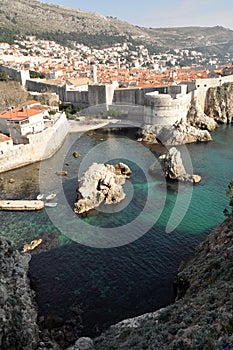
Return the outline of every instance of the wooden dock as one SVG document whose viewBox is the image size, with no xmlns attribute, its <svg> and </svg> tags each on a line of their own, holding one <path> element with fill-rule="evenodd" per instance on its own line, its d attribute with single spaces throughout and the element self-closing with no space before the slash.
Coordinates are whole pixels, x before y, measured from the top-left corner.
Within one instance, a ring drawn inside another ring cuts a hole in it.
<svg viewBox="0 0 233 350">
<path fill-rule="evenodd" d="M 0 200 L 0 210 L 19 211 L 31 211 L 40 210 L 44 208 L 44 202 L 41 200 Z"/>
</svg>

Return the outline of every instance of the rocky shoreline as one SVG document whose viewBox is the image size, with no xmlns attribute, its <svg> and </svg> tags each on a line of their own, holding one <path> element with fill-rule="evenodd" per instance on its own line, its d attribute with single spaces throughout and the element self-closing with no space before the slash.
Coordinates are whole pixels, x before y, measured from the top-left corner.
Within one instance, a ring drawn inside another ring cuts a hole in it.
<svg viewBox="0 0 233 350">
<path fill-rule="evenodd" d="M 79 338 L 74 345 L 68 348 L 69 350 L 94 349 L 98 350 L 113 349 L 172 349 L 223 349 L 233 345 L 233 291 L 232 287 L 233 277 L 233 216 L 231 213 L 225 221 L 210 233 L 206 239 L 196 250 L 195 254 L 188 262 L 182 263 L 174 283 L 176 291 L 176 302 L 164 309 L 121 322 L 111 327 L 99 337 L 93 340 L 89 338 Z M 1 269 L 1 297 L 0 345 L 2 350 L 26 350 L 43 350 L 52 349 L 57 350 L 66 349 L 68 345 L 60 347 L 56 341 L 62 331 L 57 328 L 57 334 L 41 331 L 37 324 L 37 310 L 34 293 L 30 287 L 30 282 L 27 275 L 30 255 L 26 254 L 22 255 L 16 250 L 11 242 L 1 238 L 0 243 Z"/>
<path fill-rule="evenodd" d="M 130 349 L 139 350 L 145 349 L 178 350 L 231 349 L 233 345 L 233 248 L 233 215 L 229 214 L 227 219 L 209 234 L 208 238 L 197 248 L 193 257 L 187 262 L 181 264 L 174 285 L 176 292 L 176 302 L 163 309 L 131 319 L 123 321 L 111 327 L 99 337 L 95 339 L 84 337 L 79 338 L 79 333 L 72 330 L 78 327 L 72 324 L 62 328 L 58 326 L 51 331 L 39 325 L 35 295 L 31 288 L 28 273 L 30 254 L 20 254 L 14 247 L 13 243 L 0 237 L 0 259 L 1 263 L 0 278 L 0 346 L 2 350 L 89 350 L 93 349 L 98 350 L 126 350 Z M 210 132 L 217 127 L 215 120 L 222 123 L 232 122 L 232 117 L 226 110 L 226 104 L 231 105 L 229 100 L 223 101 L 219 110 L 219 99 L 224 92 L 215 90 L 211 92 L 209 98 L 212 104 L 211 118 L 200 114 L 197 106 L 190 106 L 187 123 L 182 121 L 170 127 L 145 127 L 142 136 L 142 140 L 151 144 L 159 142 L 165 145 L 179 145 L 185 143 L 211 140 Z M 180 164 L 178 168 L 170 165 L 168 169 L 164 168 L 166 176 L 180 180 L 195 182 L 192 174 L 187 174 Z M 171 154 L 167 154 L 162 160 L 171 161 Z M 172 155 L 179 158 L 176 151 L 172 151 Z"/>
<path fill-rule="evenodd" d="M 207 237 L 207 238 L 197 249 L 193 257 L 187 262 L 181 265 L 174 283 L 177 297 L 175 303 L 161 310 L 128 320 L 119 323 L 109 328 L 106 332 L 96 339 L 94 344 L 96 350 L 113 349 L 120 350 L 136 349 L 159 349 L 163 350 L 187 349 L 192 350 L 196 349 L 200 350 L 207 349 L 231 349 L 233 345 L 233 265 L 233 215 L 231 215 Z"/>
</svg>

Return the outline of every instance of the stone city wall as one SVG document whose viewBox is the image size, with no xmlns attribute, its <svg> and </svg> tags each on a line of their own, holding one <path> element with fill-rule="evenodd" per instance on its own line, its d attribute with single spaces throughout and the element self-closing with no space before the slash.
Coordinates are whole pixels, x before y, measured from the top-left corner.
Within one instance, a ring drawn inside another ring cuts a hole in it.
<svg viewBox="0 0 233 350">
<path fill-rule="evenodd" d="M 19 81 L 19 83 L 23 86 L 27 85 L 26 84 L 26 81 L 31 78 L 30 77 L 29 70 L 19 70 L 15 69 L 2 65 L 0 65 L 0 71 L 2 72 L 6 72 L 7 74 L 11 79 Z"/>
<path fill-rule="evenodd" d="M 26 83 L 26 89 L 29 91 L 38 92 L 42 93 L 47 91 L 54 92 L 58 95 L 60 100 L 63 101 L 64 101 L 66 91 L 65 90 L 65 86 L 63 85 L 50 84 L 45 81 L 38 79 L 28 79 Z"/>
<path fill-rule="evenodd" d="M 233 83 L 233 75 L 228 75 L 230 76 L 226 76 L 215 78 L 198 79 L 195 81 L 196 85 L 196 90 L 195 94 L 197 97 L 201 106 L 203 111 L 207 110 L 206 109 L 206 98 L 208 89 L 211 88 L 223 85 L 225 83 L 229 83 L 227 82 Z"/>
<path fill-rule="evenodd" d="M 82 108 L 86 108 L 89 106 L 88 95 L 88 91 L 67 91 L 65 97 L 64 102 L 71 103 L 75 108 L 79 107 Z"/>
</svg>

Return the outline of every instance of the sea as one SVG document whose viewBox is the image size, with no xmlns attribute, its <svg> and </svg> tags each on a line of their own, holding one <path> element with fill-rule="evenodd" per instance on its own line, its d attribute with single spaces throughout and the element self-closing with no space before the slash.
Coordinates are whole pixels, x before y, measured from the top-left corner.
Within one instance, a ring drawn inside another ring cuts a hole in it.
<svg viewBox="0 0 233 350">
<path fill-rule="evenodd" d="M 191 173 L 201 175 L 202 179 L 201 183 L 196 185 L 168 181 L 163 177 L 157 157 L 164 151 L 165 147 L 144 145 L 136 140 L 136 132 L 133 128 L 119 129 L 98 129 L 83 133 L 71 133 L 60 150 L 51 159 L 8 172 L 0 175 L 1 199 L 35 199 L 38 193 L 50 194 L 55 192 L 57 206 L 52 208 L 47 207 L 41 211 L 29 212 L 0 212 L 1 235 L 14 241 L 16 247 L 21 251 L 24 244 L 38 238 L 42 238 L 42 244 L 32 252 L 29 274 L 32 286 L 36 293 L 39 316 L 43 318 L 52 317 L 68 322 L 80 316 L 83 324 L 82 335 L 95 336 L 110 325 L 124 319 L 159 309 L 174 301 L 173 280 L 182 261 L 187 261 L 192 255 L 199 243 L 204 240 L 211 230 L 224 220 L 223 209 L 229 208 L 226 194 L 229 182 L 233 177 L 233 125 L 221 125 L 212 135 L 214 141 L 196 143 L 179 147 L 186 169 Z M 132 169 L 132 177 L 126 180 L 124 187 L 126 197 L 121 203 L 112 205 L 103 205 L 84 216 L 80 217 L 73 213 L 73 209 L 77 194 L 78 179 L 93 162 L 114 164 L 121 161 Z M 62 176 L 56 173 L 65 169 L 68 175 Z M 74 152 L 78 152 L 79 156 L 74 158 Z"/>
</svg>

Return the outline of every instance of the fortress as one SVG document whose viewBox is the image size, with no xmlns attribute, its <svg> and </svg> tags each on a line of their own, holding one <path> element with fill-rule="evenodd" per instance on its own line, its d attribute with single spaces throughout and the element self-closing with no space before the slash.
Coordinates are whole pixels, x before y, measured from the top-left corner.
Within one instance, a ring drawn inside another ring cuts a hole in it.
<svg viewBox="0 0 233 350">
<path fill-rule="evenodd" d="M 29 71 L 21 70 L 15 70 L 12 68 L 0 66 L 0 71 L 5 71 L 11 78 L 15 78 L 30 92 L 43 92 L 47 91 L 54 92 L 59 96 L 60 101 L 71 104 L 76 108 L 81 108 L 84 114 L 92 114 L 97 115 L 109 111 L 115 111 L 121 118 L 129 121 L 147 124 L 171 125 L 182 119 L 185 121 L 190 104 L 196 99 L 204 113 L 206 108 L 206 97 L 208 89 L 212 87 L 216 87 L 228 82 L 233 82 L 233 75 L 220 76 L 215 78 L 199 79 L 189 82 L 183 82 L 176 85 L 160 86 L 155 86 L 142 88 L 138 87 L 124 88 L 119 88 L 117 82 L 102 84 L 94 83 L 89 85 L 86 83 L 79 86 L 75 86 L 69 81 L 54 82 L 43 79 L 30 79 Z"/>
<path fill-rule="evenodd" d="M 176 85 L 160 86 L 155 86 L 142 88 L 138 87 L 124 88 L 119 88 L 117 82 L 102 84 L 98 84 L 95 78 L 95 83 L 89 85 L 86 83 L 79 86 L 75 86 L 69 81 L 60 81 L 59 83 L 42 79 L 30 79 L 29 71 L 21 70 L 17 70 L 1 65 L 0 71 L 5 71 L 11 78 L 15 78 L 30 92 L 43 92 L 48 91 L 55 92 L 59 97 L 60 101 L 71 104 L 76 108 L 78 107 L 82 109 L 84 113 L 97 115 L 107 111 L 115 111 L 122 118 L 132 121 L 147 124 L 171 125 L 182 119 L 185 121 L 189 107 L 192 101 L 197 100 L 204 113 L 206 108 L 206 97 L 208 89 L 212 87 L 216 87 L 228 82 L 233 82 L 233 75 L 220 76 L 215 78 L 199 79 L 189 82 L 183 82 Z"/>
<path fill-rule="evenodd" d="M 12 79 L 16 79 L 30 92 L 34 92 L 41 93 L 47 91 L 56 93 L 62 102 L 69 103 L 76 107 L 82 108 L 82 113 L 88 115 L 92 114 L 97 115 L 112 115 L 113 112 L 123 121 L 133 125 L 171 125 L 182 120 L 186 122 L 188 111 L 192 103 L 196 102 L 204 113 L 206 109 L 206 97 L 209 88 L 218 87 L 225 83 L 233 82 L 233 75 L 220 76 L 215 78 L 199 79 L 189 82 L 184 82 L 175 85 L 161 86 L 155 86 L 143 88 L 136 87 L 126 88 L 119 88 L 117 82 L 105 84 L 92 83 L 81 86 L 74 86 L 68 81 L 58 84 L 54 84 L 45 80 L 39 79 L 30 79 L 29 71 L 17 70 L 4 66 L 0 66 L 0 71 L 5 71 Z M 15 126 L 15 122 L 11 125 L 14 136 L 14 145 L 11 138 L 6 137 L 2 137 L 0 144 L 0 172 L 41 160 L 52 156 L 61 145 L 69 131 L 69 125 L 67 121 L 66 116 L 63 114 L 57 118 L 55 124 L 45 128 L 37 124 L 38 131 L 32 125 L 30 131 L 27 131 L 27 138 L 23 134 L 16 136 L 17 129 Z M 2 133 L 5 126 L 2 119 L 0 124 Z M 27 125 L 21 126 L 21 130 L 29 130 Z M 8 120 L 8 125 L 12 124 Z"/>
</svg>

